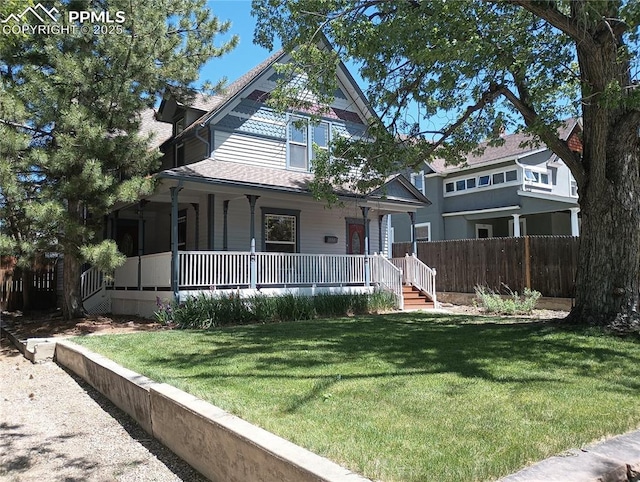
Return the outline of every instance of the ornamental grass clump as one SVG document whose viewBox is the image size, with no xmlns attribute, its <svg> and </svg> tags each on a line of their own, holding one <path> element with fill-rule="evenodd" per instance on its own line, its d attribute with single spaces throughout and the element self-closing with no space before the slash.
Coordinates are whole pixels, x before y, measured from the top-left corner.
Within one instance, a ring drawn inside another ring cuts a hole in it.
<svg viewBox="0 0 640 482">
<path fill-rule="evenodd" d="M 275 322 L 309 320 L 321 317 L 343 316 L 393 310 L 395 306 L 394 295 L 381 291 L 377 291 L 371 294 L 362 293 L 352 294 L 320 294 L 313 296 L 296 295 L 291 293 L 275 296 L 257 295 L 245 298 L 236 293 L 216 295 L 204 293 L 188 297 L 180 303 L 172 303 L 158 302 L 158 309 L 155 313 L 156 318 L 163 324 L 174 324 L 179 328 L 188 329 L 209 329 L 221 326 L 254 323 L 271 323 Z"/>
<path fill-rule="evenodd" d="M 527 288 L 524 289 L 523 295 L 519 295 L 518 292 L 514 292 L 505 285 L 508 295 L 504 296 L 484 286 L 477 285 L 474 287 L 477 299 L 473 303 L 479 303 L 483 307 L 486 312 L 506 315 L 529 314 L 533 311 L 541 295 L 538 291 Z"/>
</svg>

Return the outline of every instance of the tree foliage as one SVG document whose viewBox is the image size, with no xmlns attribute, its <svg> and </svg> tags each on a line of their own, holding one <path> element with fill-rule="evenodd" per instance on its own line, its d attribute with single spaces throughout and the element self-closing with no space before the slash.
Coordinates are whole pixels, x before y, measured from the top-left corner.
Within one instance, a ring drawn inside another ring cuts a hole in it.
<svg viewBox="0 0 640 482">
<path fill-rule="evenodd" d="M 334 158 L 316 166 L 318 193 L 330 193 L 330 185 L 346 181 L 353 167 L 365 161 L 361 185 L 366 188 L 403 168 L 414 167 L 437 156 L 457 165 L 469 152 L 477 152 L 479 142 L 501 143 L 500 133 L 519 129 L 533 133 L 532 143 L 545 143 L 570 169 L 578 185 L 582 218 L 582 241 L 573 318 L 638 330 L 640 278 L 640 70 L 639 45 L 640 3 L 620 0 L 567 0 L 547 1 L 525 0 L 400 0 L 301 0 L 297 2 L 253 0 L 253 12 L 258 21 L 255 39 L 267 47 L 278 36 L 295 60 L 290 69 L 307 74 L 309 87 L 324 103 L 332 98 L 336 59 L 324 53 L 323 34 L 334 45 L 340 56 L 357 64 L 367 84 L 366 93 L 380 118 L 371 120 L 370 132 L 376 143 L 340 140 L 334 148 Z M 581 117 L 583 152 L 574 152 L 557 131 L 568 117 Z M 615 248 L 607 244 L 611 238 L 621 239 Z"/>
<path fill-rule="evenodd" d="M 56 24 L 69 30 L 27 32 L 19 34 L 3 33 L 0 39 L 0 143 L 1 161 L 0 208 L 3 214 L 2 247 L 20 255 L 47 248 L 65 255 L 65 276 L 72 276 L 66 289 L 65 316 L 81 315 L 82 304 L 79 300 L 79 263 L 90 260 L 99 263 L 101 268 L 113 269 L 123 258 L 115 255 L 111 242 L 98 243 L 104 216 L 118 203 L 132 202 L 153 189 L 153 182 L 149 175 L 158 164 L 159 153 L 148 148 L 149 138 L 139 135 L 142 110 L 153 107 L 166 88 L 171 88 L 173 94 L 184 99 L 193 94 L 193 83 L 197 80 L 200 67 L 208 60 L 228 52 L 238 42 L 235 37 L 218 45 L 214 41 L 217 34 L 226 32 L 231 24 L 220 22 L 207 7 L 204 0 L 156 0 L 141 2 L 118 0 L 72 0 L 51 2 L 60 12 Z M 80 23 L 70 21 L 69 11 L 108 12 L 113 19 L 119 11 L 124 21 L 120 24 Z"/>
</svg>

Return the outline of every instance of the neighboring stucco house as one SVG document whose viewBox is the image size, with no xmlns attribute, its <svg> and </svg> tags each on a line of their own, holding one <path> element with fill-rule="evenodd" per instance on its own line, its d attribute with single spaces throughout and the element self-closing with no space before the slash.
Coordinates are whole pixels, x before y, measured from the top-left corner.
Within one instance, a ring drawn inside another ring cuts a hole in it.
<svg viewBox="0 0 640 482">
<path fill-rule="evenodd" d="M 96 282 L 83 281 L 85 308 L 95 303 L 116 313 L 152 314 L 157 296 L 179 298 L 203 290 L 306 290 L 311 293 L 321 289 L 334 290 L 377 287 L 398 291 L 398 286 L 391 287 L 400 272 L 383 256 L 367 256 L 374 253 L 390 252 L 385 230 L 389 214 L 415 212 L 430 202 L 403 174 L 390 178 L 382 188 L 362 195 L 343 187 L 336 190 L 342 204 L 329 209 L 324 201 L 315 200 L 310 191 L 311 169 L 316 149 L 326 149 L 333 136 L 364 137 L 369 119 L 376 115 L 344 65 L 339 65 L 335 100 L 319 122 L 310 122 L 309 113 L 301 111 L 277 112 L 265 103 L 279 76 L 274 66 L 291 58 L 279 51 L 230 85 L 223 94 L 206 97 L 198 95 L 188 106 L 167 95 L 157 112 L 147 111 L 143 119 L 142 133 L 154 133 L 154 144 L 163 154 L 156 192 L 132 205 L 121 205 L 105 221 L 105 236 L 116 240 L 120 250 L 128 256 L 127 263 L 116 271 L 112 289 L 102 290 Z M 89 300 L 100 290 L 102 301 Z"/>
<path fill-rule="evenodd" d="M 469 155 L 465 163 L 459 166 L 450 166 L 440 159 L 424 164 L 424 169 L 410 174 L 411 183 L 431 200 L 432 204 L 418 210 L 414 219 L 416 241 L 431 241 L 533 235 L 579 235 L 579 214 L 577 185 L 567 166 L 543 144 L 538 147 L 523 144 L 532 139 L 527 134 L 503 135 L 503 144 L 499 146 L 486 146 L 482 155 Z M 412 221 L 409 215 L 392 215 L 391 220 L 393 242 L 412 242 Z M 581 151 L 582 147 L 579 138 L 581 127 L 579 120 L 571 120 L 566 122 L 559 132 L 561 139 L 567 140 L 572 150 Z"/>
</svg>

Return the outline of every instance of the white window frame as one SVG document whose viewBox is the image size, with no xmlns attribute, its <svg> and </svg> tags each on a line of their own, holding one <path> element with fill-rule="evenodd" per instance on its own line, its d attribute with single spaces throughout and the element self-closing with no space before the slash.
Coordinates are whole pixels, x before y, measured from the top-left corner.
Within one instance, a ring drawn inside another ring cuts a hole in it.
<svg viewBox="0 0 640 482">
<path fill-rule="evenodd" d="M 429 242 L 432 241 L 432 236 L 431 223 L 429 222 L 424 222 L 422 223 L 416 223 L 415 226 L 416 237 L 416 241 L 425 241 Z M 417 232 L 418 228 L 424 228 L 424 227 L 428 228 L 428 236 L 425 240 L 425 238 L 420 238 L 417 236 Z"/>
<path fill-rule="evenodd" d="M 297 252 L 297 239 L 298 235 L 297 216 L 290 214 L 264 213 L 264 239 L 265 247 L 271 244 L 276 245 L 288 245 L 293 246 L 293 253 Z M 277 240 L 269 240 L 267 234 L 267 226 L 269 218 L 290 218 L 293 222 L 293 227 L 292 231 L 293 239 L 289 241 Z"/>
<path fill-rule="evenodd" d="M 176 118 L 175 122 L 174 123 L 174 136 L 176 136 L 182 133 L 186 127 L 185 118 L 184 114 L 183 116 Z"/>
<path fill-rule="evenodd" d="M 443 195 L 447 197 L 452 196 L 476 192 L 479 190 L 488 190 L 521 185 L 519 171 L 514 165 L 507 168 L 495 169 L 487 171 L 483 171 L 470 175 L 447 178 L 443 185 Z M 507 172 L 516 171 L 516 180 L 506 181 Z M 493 179 L 496 174 L 502 174 L 503 182 L 498 183 L 494 183 Z M 447 191 L 447 185 L 453 185 L 453 191 Z M 459 188 L 457 184 L 464 181 L 464 187 Z M 486 178 L 486 183 L 481 183 L 481 178 Z M 476 185 L 469 187 L 470 180 Z"/>
<path fill-rule="evenodd" d="M 425 194 L 425 179 L 424 172 L 422 169 L 421 171 L 412 173 L 410 176 L 410 181 L 413 186 L 417 188 L 424 196 Z M 415 183 L 415 179 L 420 177 L 421 181 L 421 188 L 419 188 Z"/>
<path fill-rule="evenodd" d="M 552 178 L 551 174 L 548 169 L 544 169 L 533 167 L 524 167 L 522 176 L 523 180 L 523 184 L 527 186 L 533 186 L 547 188 L 552 188 Z M 532 175 L 537 174 L 538 180 L 528 178 L 528 172 Z M 547 182 L 545 183 L 541 181 L 542 174 L 547 176 Z"/>
<path fill-rule="evenodd" d="M 493 226 L 490 224 L 475 224 L 475 229 L 476 239 L 485 239 L 479 237 L 479 230 L 482 229 L 487 229 L 488 233 L 488 238 L 493 238 Z"/>
<path fill-rule="evenodd" d="M 329 149 L 332 139 L 333 124 L 327 120 L 322 120 L 318 122 L 312 122 L 310 118 L 305 116 L 300 115 L 290 114 L 287 120 L 286 136 L 287 146 L 287 169 L 306 172 L 311 170 L 313 161 L 316 156 L 315 148 L 327 151 Z M 291 166 L 291 145 L 296 146 L 305 146 L 305 167 L 295 166 Z M 301 128 L 305 135 L 305 143 L 292 140 L 291 135 L 295 123 L 303 120 L 306 124 L 306 129 Z M 315 128 L 319 125 L 326 125 L 326 131 L 327 135 L 326 142 L 326 146 L 321 146 L 315 142 Z"/>
</svg>

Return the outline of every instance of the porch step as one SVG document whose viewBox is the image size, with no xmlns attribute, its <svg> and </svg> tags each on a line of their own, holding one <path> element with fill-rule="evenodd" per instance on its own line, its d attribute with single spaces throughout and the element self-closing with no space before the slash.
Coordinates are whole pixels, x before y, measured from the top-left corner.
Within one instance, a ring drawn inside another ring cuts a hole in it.
<svg viewBox="0 0 640 482">
<path fill-rule="evenodd" d="M 408 286 L 404 285 L 403 289 L 404 309 L 434 309 L 434 303 L 422 292 L 416 288 L 412 286 Z"/>
</svg>

